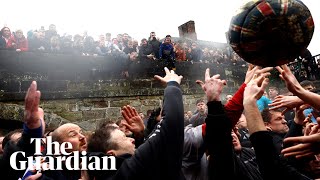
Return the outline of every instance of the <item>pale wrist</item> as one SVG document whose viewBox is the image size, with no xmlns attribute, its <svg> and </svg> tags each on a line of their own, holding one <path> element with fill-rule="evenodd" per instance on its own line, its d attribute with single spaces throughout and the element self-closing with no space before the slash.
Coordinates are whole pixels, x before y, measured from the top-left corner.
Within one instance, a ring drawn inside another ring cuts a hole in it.
<svg viewBox="0 0 320 180">
<path fill-rule="evenodd" d="M 249 105 L 256 104 L 256 101 L 258 101 L 254 98 L 243 98 L 243 105 Z"/>
</svg>

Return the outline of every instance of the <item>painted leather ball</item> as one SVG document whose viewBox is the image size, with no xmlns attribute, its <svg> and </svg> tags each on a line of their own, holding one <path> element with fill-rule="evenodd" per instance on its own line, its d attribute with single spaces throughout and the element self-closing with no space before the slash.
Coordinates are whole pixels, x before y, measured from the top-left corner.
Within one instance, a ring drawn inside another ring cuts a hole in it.
<svg viewBox="0 0 320 180">
<path fill-rule="evenodd" d="M 228 32 L 228 42 L 233 49 L 241 58 L 250 63 L 264 67 L 269 66 L 276 66 L 285 64 L 295 60 L 308 46 L 312 38 L 314 30 L 314 24 L 312 16 L 307 6 L 298 0 L 251 0 L 243 5 L 236 13 L 233 17 Z"/>
</svg>

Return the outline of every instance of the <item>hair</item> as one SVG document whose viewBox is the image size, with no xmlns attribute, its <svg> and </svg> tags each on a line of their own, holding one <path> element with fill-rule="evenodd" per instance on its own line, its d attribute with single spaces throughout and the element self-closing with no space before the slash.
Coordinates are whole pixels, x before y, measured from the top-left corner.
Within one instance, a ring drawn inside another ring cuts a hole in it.
<svg viewBox="0 0 320 180">
<path fill-rule="evenodd" d="M 261 113 L 262 118 L 264 122 L 269 123 L 271 121 L 272 113 L 273 112 L 281 112 L 279 109 L 275 110 L 270 110 L 269 108 L 265 108 L 267 109 L 264 109 Z"/>
<path fill-rule="evenodd" d="M 199 99 L 196 101 L 196 105 L 199 103 L 203 102 L 204 103 L 205 103 L 204 99 Z"/>
<path fill-rule="evenodd" d="M 96 130 L 92 135 L 88 142 L 87 152 L 101 152 L 105 153 L 106 151 L 113 150 L 117 150 L 119 147 L 116 142 L 112 141 L 112 132 L 113 132 L 118 129 L 119 128 L 117 128 L 113 126 L 107 126 Z"/>
<path fill-rule="evenodd" d="M 269 89 L 273 89 L 279 92 L 279 89 L 278 88 L 274 86 L 270 86 Z"/>
<path fill-rule="evenodd" d="M 111 124 L 116 123 L 114 121 L 108 118 L 107 119 L 99 120 L 101 121 L 97 124 L 96 129 L 98 129 L 108 126 L 113 125 Z"/>
<path fill-rule="evenodd" d="M 301 82 L 300 81 L 300 85 L 303 87 L 310 86 L 314 87 L 314 83 L 308 80 L 305 80 Z"/>
<path fill-rule="evenodd" d="M 147 116 L 150 116 L 152 114 L 153 110 L 149 109 L 148 111 L 147 109 Z"/>
<path fill-rule="evenodd" d="M 21 133 L 22 135 L 23 129 L 17 129 L 15 130 L 14 130 L 10 132 L 5 135 L 3 140 L 2 142 L 2 146 L 3 150 L 5 146 L 10 140 L 11 142 L 11 138 L 14 134 Z M 18 142 L 13 142 L 16 143 Z"/>
</svg>

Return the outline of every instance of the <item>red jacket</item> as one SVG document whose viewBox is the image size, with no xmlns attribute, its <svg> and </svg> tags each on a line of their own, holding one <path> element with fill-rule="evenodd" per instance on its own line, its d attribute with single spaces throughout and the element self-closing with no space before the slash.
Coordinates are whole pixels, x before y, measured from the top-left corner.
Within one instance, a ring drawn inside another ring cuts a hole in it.
<svg viewBox="0 0 320 180">
<path fill-rule="evenodd" d="M 4 37 L 3 37 L 6 41 L 6 47 L 7 49 L 11 49 L 14 48 L 14 50 L 16 46 L 15 45 L 16 42 L 14 36 L 12 35 L 7 39 Z"/>
<path fill-rule="evenodd" d="M 28 51 L 28 43 L 27 39 L 23 36 L 23 37 L 19 39 L 17 37 L 16 42 L 16 49 L 20 49 L 22 51 Z"/>
</svg>

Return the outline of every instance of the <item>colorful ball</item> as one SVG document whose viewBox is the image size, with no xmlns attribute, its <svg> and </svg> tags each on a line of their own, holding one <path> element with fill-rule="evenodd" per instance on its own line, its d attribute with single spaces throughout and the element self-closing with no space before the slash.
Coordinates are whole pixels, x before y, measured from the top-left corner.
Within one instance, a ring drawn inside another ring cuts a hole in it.
<svg viewBox="0 0 320 180">
<path fill-rule="evenodd" d="M 314 30 L 314 24 L 312 16 L 307 6 L 298 0 L 252 0 L 240 8 L 232 19 L 228 34 L 228 41 L 235 52 L 246 61 L 255 65 L 264 66 L 276 66 L 288 63 L 292 61 L 300 55 L 308 46 L 312 38 Z"/>
</svg>

